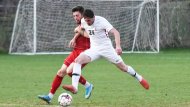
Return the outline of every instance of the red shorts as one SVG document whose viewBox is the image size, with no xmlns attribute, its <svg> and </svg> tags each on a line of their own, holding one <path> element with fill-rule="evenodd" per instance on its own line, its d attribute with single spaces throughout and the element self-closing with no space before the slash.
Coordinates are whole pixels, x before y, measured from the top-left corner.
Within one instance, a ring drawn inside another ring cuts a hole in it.
<svg viewBox="0 0 190 107">
<path fill-rule="evenodd" d="M 64 61 L 64 63 L 67 67 L 72 63 L 74 62 L 76 58 L 80 55 L 80 53 L 84 51 L 85 50 L 80 50 L 74 49 L 66 58 Z M 87 64 L 83 64 L 82 67 L 83 67 Z"/>
</svg>

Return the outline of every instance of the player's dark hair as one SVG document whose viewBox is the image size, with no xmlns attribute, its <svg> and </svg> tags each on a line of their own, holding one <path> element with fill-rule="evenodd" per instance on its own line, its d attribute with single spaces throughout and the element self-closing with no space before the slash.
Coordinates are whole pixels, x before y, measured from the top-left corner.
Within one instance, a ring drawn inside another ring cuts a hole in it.
<svg viewBox="0 0 190 107">
<path fill-rule="evenodd" d="M 77 6 L 73 8 L 72 11 L 73 12 L 79 11 L 82 15 L 84 11 L 84 8 L 81 6 Z"/>
<path fill-rule="evenodd" d="M 94 16 L 94 12 L 90 9 L 85 9 L 83 15 L 84 17 L 93 18 Z"/>
</svg>

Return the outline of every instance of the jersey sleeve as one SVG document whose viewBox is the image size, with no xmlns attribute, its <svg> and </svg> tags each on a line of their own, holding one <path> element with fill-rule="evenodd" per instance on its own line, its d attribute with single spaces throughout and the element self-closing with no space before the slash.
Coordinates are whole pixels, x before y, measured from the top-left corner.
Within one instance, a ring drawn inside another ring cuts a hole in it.
<svg viewBox="0 0 190 107">
<path fill-rule="evenodd" d="M 82 18 L 81 21 L 81 27 L 84 27 L 84 18 Z"/>
<path fill-rule="evenodd" d="M 81 28 L 85 30 L 85 28 L 87 25 L 87 24 L 84 19 L 83 17 L 81 20 Z"/>
<path fill-rule="evenodd" d="M 113 27 L 104 17 L 102 20 L 103 25 L 102 23 L 103 27 L 103 29 L 105 29 L 108 33 Z"/>
</svg>

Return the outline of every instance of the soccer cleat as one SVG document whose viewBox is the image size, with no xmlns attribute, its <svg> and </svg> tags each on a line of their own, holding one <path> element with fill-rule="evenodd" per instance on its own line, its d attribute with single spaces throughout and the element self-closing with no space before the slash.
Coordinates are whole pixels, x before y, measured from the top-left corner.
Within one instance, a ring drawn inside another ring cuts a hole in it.
<svg viewBox="0 0 190 107">
<path fill-rule="evenodd" d="M 51 98 L 47 95 L 38 95 L 38 98 L 44 101 L 49 104 L 50 104 L 51 100 Z"/>
<path fill-rule="evenodd" d="M 70 85 L 63 85 L 62 88 L 73 93 L 74 94 L 78 93 L 77 92 L 77 91 L 74 86 Z"/>
<path fill-rule="evenodd" d="M 90 84 L 90 86 L 85 89 L 85 98 L 88 99 L 90 98 L 93 88 L 94 88 L 92 84 Z"/>
<path fill-rule="evenodd" d="M 147 81 L 143 78 L 142 79 L 140 82 L 140 83 L 144 88 L 148 90 L 149 89 L 149 85 Z"/>
</svg>

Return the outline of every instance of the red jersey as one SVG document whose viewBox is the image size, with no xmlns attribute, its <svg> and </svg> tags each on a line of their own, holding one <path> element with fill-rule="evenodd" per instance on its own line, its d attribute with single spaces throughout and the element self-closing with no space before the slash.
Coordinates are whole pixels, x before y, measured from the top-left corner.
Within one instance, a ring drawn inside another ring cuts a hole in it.
<svg viewBox="0 0 190 107">
<path fill-rule="evenodd" d="M 80 54 L 82 52 L 85 50 L 90 48 L 90 39 L 83 36 L 79 36 L 76 40 L 76 44 L 73 50 L 72 51 L 67 57 L 64 61 L 64 64 L 68 66 L 67 67 L 73 62 L 74 62 L 74 61 Z M 83 66 L 85 65 L 84 63 Z"/>
<path fill-rule="evenodd" d="M 80 35 L 76 40 L 76 44 L 74 48 L 74 49 L 85 50 L 90 48 L 90 39 Z"/>
<path fill-rule="evenodd" d="M 72 51 L 67 57 L 64 61 L 64 64 L 68 66 L 67 67 L 72 63 L 73 63 L 75 59 L 79 56 L 81 52 L 85 51 L 85 50 L 90 48 L 90 39 L 85 37 L 81 35 L 76 39 L 76 43 L 74 49 Z M 84 63 L 83 66 L 85 65 Z"/>
</svg>

